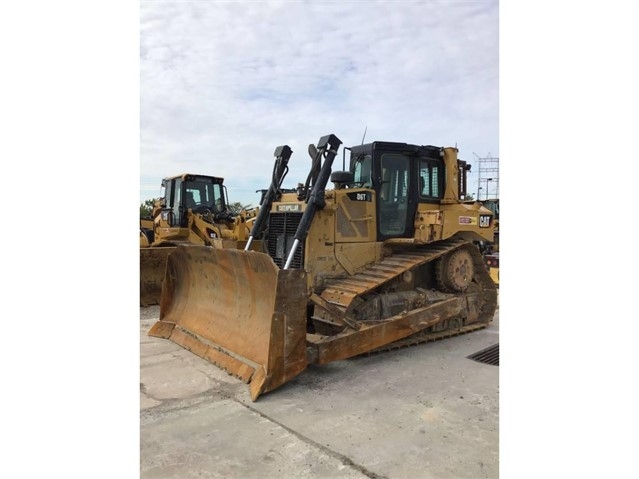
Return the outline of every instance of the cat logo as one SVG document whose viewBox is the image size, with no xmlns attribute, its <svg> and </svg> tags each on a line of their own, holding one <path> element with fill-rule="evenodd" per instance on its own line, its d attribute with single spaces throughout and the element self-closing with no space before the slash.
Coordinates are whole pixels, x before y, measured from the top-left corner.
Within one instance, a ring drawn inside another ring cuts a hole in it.
<svg viewBox="0 0 639 479">
<path fill-rule="evenodd" d="M 479 227 L 482 228 L 486 228 L 490 227 L 491 221 L 491 215 L 480 215 L 479 222 Z"/>
</svg>

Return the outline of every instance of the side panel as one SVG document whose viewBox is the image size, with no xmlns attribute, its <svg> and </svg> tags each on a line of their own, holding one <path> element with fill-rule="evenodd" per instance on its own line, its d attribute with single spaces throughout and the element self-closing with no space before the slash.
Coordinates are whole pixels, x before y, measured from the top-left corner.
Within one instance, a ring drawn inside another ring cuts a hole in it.
<svg viewBox="0 0 639 479">
<path fill-rule="evenodd" d="M 305 243 L 305 268 L 309 271 L 313 271 L 316 280 L 352 274 L 363 267 L 372 264 L 378 256 L 379 246 L 375 243 L 376 233 L 375 194 L 374 190 L 357 188 L 335 190 L 327 192 L 327 205 L 317 212 Z"/>
<path fill-rule="evenodd" d="M 449 238 L 456 234 L 460 233 L 469 240 L 478 241 L 487 241 L 492 242 L 494 238 L 494 225 L 492 212 L 478 203 L 470 204 L 465 204 L 442 205 L 443 215 L 443 239 Z"/>
<path fill-rule="evenodd" d="M 371 242 L 375 241 L 377 224 L 375 211 L 376 197 L 374 190 L 364 189 L 347 189 L 335 191 L 336 207 L 335 241 L 338 243 L 354 243 Z"/>
<path fill-rule="evenodd" d="M 306 239 L 304 248 L 305 252 L 304 265 L 305 269 L 314 273 L 309 276 L 309 281 L 314 281 L 309 287 L 316 287 L 326 278 L 346 274 L 345 270 L 336 262 L 335 253 L 335 219 L 336 217 L 335 206 L 332 202 L 326 205 L 324 209 L 317 211 Z"/>
<path fill-rule="evenodd" d="M 414 237 L 417 241 L 427 243 L 434 241 L 441 240 L 443 235 L 444 215 L 439 205 L 423 203 L 418 204 L 418 210 L 415 216 L 415 232 Z"/>
</svg>

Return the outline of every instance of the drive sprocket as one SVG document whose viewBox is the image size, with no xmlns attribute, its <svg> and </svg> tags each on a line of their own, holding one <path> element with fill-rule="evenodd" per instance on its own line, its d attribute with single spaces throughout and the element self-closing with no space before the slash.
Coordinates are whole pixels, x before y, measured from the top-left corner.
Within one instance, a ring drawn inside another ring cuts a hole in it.
<svg viewBox="0 0 639 479">
<path fill-rule="evenodd" d="M 443 291 L 452 292 L 462 292 L 466 290 L 472 281 L 474 274 L 473 260 L 470 252 L 466 248 L 462 248 L 449 253 L 438 261 L 436 267 L 436 278 L 439 286 Z"/>
</svg>

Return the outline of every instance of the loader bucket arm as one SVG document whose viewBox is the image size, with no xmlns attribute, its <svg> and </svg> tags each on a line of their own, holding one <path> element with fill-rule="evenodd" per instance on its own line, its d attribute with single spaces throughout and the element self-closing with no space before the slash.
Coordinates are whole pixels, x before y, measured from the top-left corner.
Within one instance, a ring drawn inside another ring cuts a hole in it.
<svg viewBox="0 0 639 479">
<path fill-rule="evenodd" d="M 306 307 L 307 303 L 306 274 L 303 270 L 280 270 L 268 255 L 259 252 L 228 249 L 218 249 L 202 246 L 180 246 L 168 258 L 160 305 L 160 319 L 150 330 L 149 335 L 170 339 L 199 356 L 217 365 L 250 384 L 250 395 L 254 401 L 263 393 L 272 390 L 296 376 L 307 367 L 306 346 Z"/>
</svg>

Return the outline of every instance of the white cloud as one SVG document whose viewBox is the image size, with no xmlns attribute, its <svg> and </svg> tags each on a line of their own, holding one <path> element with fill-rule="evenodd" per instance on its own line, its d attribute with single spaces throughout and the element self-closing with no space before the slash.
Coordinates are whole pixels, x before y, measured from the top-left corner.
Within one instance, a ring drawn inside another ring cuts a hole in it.
<svg viewBox="0 0 639 479">
<path fill-rule="evenodd" d="M 325 134 L 334 133 L 348 146 L 359 143 L 367 126 L 366 141 L 382 140 L 446 146 L 457 144 L 464 159 L 473 161 L 473 153 L 498 155 L 498 3 L 400 2 L 335 3 L 323 2 L 217 2 L 141 2 L 141 200 L 154 195 L 162 177 L 188 171 L 225 177 L 231 201 L 256 204 L 259 198 L 254 190 L 268 187 L 275 146 L 288 143 L 294 151 L 285 187 L 305 180 L 309 161 L 305 148 Z"/>
</svg>

